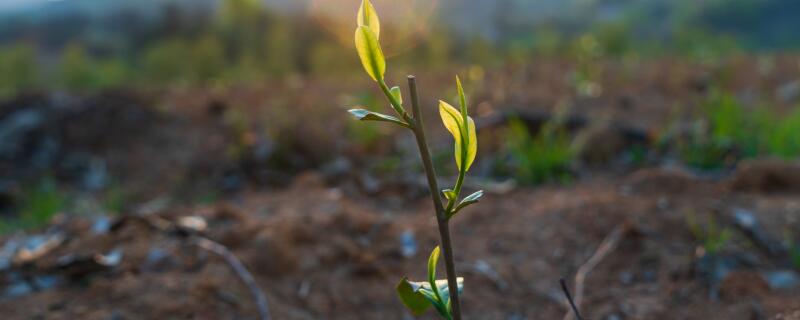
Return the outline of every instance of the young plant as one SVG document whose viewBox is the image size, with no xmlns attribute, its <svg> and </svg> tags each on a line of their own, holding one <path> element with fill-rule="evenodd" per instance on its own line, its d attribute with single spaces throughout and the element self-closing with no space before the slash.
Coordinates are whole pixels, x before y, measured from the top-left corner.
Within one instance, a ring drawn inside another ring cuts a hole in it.
<svg viewBox="0 0 800 320">
<path fill-rule="evenodd" d="M 710 255 L 715 255 L 722 251 L 729 242 L 733 235 L 731 230 L 724 227 L 720 227 L 714 217 L 710 216 L 705 224 L 698 221 L 694 214 L 689 213 L 686 217 L 688 226 L 690 231 L 696 240 L 702 243 L 703 253 Z"/>
<path fill-rule="evenodd" d="M 47 224 L 53 217 L 64 209 L 67 205 L 67 197 L 58 187 L 56 182 L 53 178 L 45 177 L 36 184 L 23 188 L 17 215 L 13 220 L 6 221 L 0 219 L 0 234 L 22 229 L 25 230 L 39 228 Z"/>
<path fill-rule="evenodd" d="M 411 115 L 404 109 L 400 87 L 388 87 L 384 79 L 386 64 L 379 41 L 380 33 L 380 21 L 370 0 L 363 0 L 357 16 L 358 27 L 355 32 L 355 45 L 365 71 L 378 84 L 397 116 L 383 114 L 363 109 L 353 109 L 348 111 L 359 120 L 388 122 L 410 130 L 415 137 L 427 179 L 437 218 L 441 246 L 434 249 L 428 261 L 428 282 L 413 282 L 404 277 L 396 287 L 397 292 L 404 305 L 415 315 L 420 315 L 433 306 L 443 319 L 461 319 L 459 295 L 463 287 L 463 279 L 456 276 L 454 263 L 452 243 L 449 230 L 449 222 L 460 210 L 478 201 L 484 191 L 479 191 L 461 199 L 461 192 L 466 173 L 475 159 L 477 148 L 477 140 L 474 120 L 468 116 L 465 96 L 460 80 L 456 77 L 459 105 L 459 110 L 444 101 L 439 101 L 439 112 L 445 127 L 453 136 L 455 141 L 455 160 L 458 170 L 458 177 L 454 187 L 440 191 L 426 138 L 419 104 L 415 77 L 409 76 L 408 81 L 412 110 Z M 440 254 L 440 247 L 445 261 L 447 280 L 436 280 L 436 268 Z M 445 205 L 442 196 L 447 201 Z"/>
<path fill-rule="evenodd" d="M 511 165 L 508 171 L 513 173 L 518 182 L 523 184 L 534 185 L 547 182 L 553 182 L 568 183 L 571 178 L 570 166 L 573 161 L 575 154 L 570 139 L 562 125 L 557 120 L 546 123 L 540 131 L 533 136 L 525 125 L 520 119 L 512 118 L 509 123 L 509 132 L 505 135 L 506 147 L 511 157 Z"/>
</svg>

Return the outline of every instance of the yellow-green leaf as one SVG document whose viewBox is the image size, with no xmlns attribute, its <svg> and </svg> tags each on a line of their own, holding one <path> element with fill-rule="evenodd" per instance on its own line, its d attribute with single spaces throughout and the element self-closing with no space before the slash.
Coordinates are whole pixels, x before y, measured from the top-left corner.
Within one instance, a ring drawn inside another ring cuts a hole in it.
<svg viewBox="0 0 800 320">
<path fill-rule="evenodd" d="M 375 34 L 376 38 L 379 39 L 380 35 L 380 23 L 379 18 L 375 9 L 371 2 L 368 0 L 363 0 L 359 9 L 357 18 L 357 22 L 358 26 L 366 26 L 371 28 Z"/>
<path fill-rule="evenodd" d="M 384 76 L 386 67 L 383 53 L 374 31 L 369 26 L 360 26 L 356 29 L 355 36 L 355 44 L 362 64 L 366 71 L 374 81 L 382 80 Z"/>
<path fill-rule="evenodd" d="M 460 80 L 458 76 L 456 76 L 457 90 L 459 98 L 460 108 L 461 111 L 463 115 L 467 115 L 467 111 L 466 100 L 463 88 Z"/>
<path fill-rule="evenodd" d="M 440 254 L 440 247 L 438 246 L 434 248 L 434 249 L 431 253 L 428 263 L 428 275 L 429 281 L 431 284 L 431 286 L 433 286 L 435 282 L 436 268 Z"/>
<path fill-rule="evenodd" d="M 456 109 L 444 101 L 440 101 L 439 105 L 440 115 L 447 130 L 453 135 L 455 142 L 455 157 L 458 168 L 462 171 L 462 159 L 465 164 L 463 170 L 467 171 L 473 162 L 477 152 L 477 136 L 474 122 L 471 117 L 467 117 L 467 126 L 465 127 L 463 123 L 463 115 Z"/>
<path fill-rule="evenodd" d="M 396 86 L 395 86 L 390 89 L 390 93 L 394 96 L 398 103 L 402 104 L 403 102 L 401 91 L 400 87 Z"/>
</svg>

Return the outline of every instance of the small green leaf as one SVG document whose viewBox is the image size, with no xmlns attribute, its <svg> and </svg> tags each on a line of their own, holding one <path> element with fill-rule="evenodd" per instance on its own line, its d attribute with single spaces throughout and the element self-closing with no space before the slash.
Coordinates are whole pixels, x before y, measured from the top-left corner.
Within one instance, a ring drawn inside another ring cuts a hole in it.
<svg viewBox="0 0 800 320">
<path fill-rule="evenodd" d="M 401 91 L 401 89 L 397 86 L 390 88 L 390 93 L 394 96 L 398 103 L 402 104 L 403 102 Z"/>
<path fill-rule="evenodd" d="M 452 201 L 456 196 L 456 194 L 454 190 L 450 189 L 444 189 L 443 188 L 442 193 L 445 197 L 447 200 Z"/>
<path fill-rule="evenodd" d="M 460 107 L 461 109 L 460 110 L 463 116 L 467 116 L 467 111 L 466 100 L 463 88 L 459 77 L 457 76 L 456 75 L 457 90 L 459 98 Z"/>
<path fill-rule="evenodd" d="M 440 254 L 440 246 L 436 246 L 432 252 L 429 258 L 428 265 L 428 279 L 431 285 L 434 286 L 436 275 L 436 268 Z M 438 294 L 438 288 L 434 288 L 434 292 Z"/>
<path fill-rule="evenodd" d="M 448 103 L 440 100 L 439 106 L 440 116 L 447 130 L 453 135 L 455 142 L 455 159 L 459 170 L 467 171 L 473 162 L 477 152 L 477 139 L 474 121 L 471 117 L 466 117 L 468 125 L 464 126 L 464 118 L 462 114 Z M 462 169 L 462 162 L 467 163 Z M 465 141 L 468 145 L 464 147 Z"/>
<path fill-rule="evenodd" d="M 355 36 L 355 44 L 362 64 L 368 74 L 373 80 L 378 81 L 383 79 L 384 77 L 386 65 L 384 56 L 376 35 L 370 27 L 366 26 L 360 26 L 356 29 Z"/>
<path fill-rule="evenodd" d="M 352 115 L 359 120 L 364 121 L 377 121 L 390 122 L 410 129 L 410 125 L 403 121 L 395 117 L 363 109 L 352 109 L 348 111 Z"/>
<path fill-rule="evenodd" d="M 375 34 L 376 38 L 379 39 L 380 35 L 380 23 L 379 18 L 375 9 L 371 2 L 368 0 L 363 0 L 359 9 L 357 19 L 357 26 L 366 26 L 371 28 Z"/>
<path fill-rule="evenodd" d="M 461 200 L 454 210 L 449 214 L 448 218 L 452 217 L 453 216 L 462 209 L 472 204 L 477 203 L 482 196 L 483 196 L 484 192 L 483 190 L 479 190 L 479 191 L 473 193 Z"/>
<path fill-rule="evenodd" d="M 430 297 L 427 296 L 419 291 L 422 287 L 418 285 L 414 285 L 404 277 L 396 287 L 397 293 L 401 301 L 412 314 L 416 316 L 419 316 L 429 309 L 431 305 Z"/>
<path fill-rule="evenodd" d="M 478 202 L 479 199 L 483 196 L 484 192 L 482 189 L 471 194 L 463 199 L 462 200 L 459 204 L 459 206 L 472 203 Z"/>
</svg>

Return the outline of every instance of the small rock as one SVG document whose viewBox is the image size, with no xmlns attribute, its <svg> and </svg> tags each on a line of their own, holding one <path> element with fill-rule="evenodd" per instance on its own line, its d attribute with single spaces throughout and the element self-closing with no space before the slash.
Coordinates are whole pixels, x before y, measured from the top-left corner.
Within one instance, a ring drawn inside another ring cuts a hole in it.
<svg viewBox="0 0 800 320">
<path fill-rule="evenodd" d="M 367 173 L 363 173 L 359 175 L 359 182 L 361 187 L 365 193 L 369 194 L 373 194 L 377 193 L 382 189 L 382 185 L 380 181 L 373 176 Z"/>
<path fill-rule="evenodd" d="M 523 320 L 527 319 L 525 316 L 518 313 L 516 313 L 509 315 L 507 318 L 507 320 Z"/>
<path fill-rule="evenodd" d="M 73 253 L 61 256 L 57 260 L 57 267 L 60 273 L 72 279 L 80 279 L 98 273 L 109 271 L 121 263 L 123 254 L 122 249 L 117 248 L 106 254 L 79 254 Z"/>
<path fill-rule="evenodd" d="M 308 296 L 310 292 L 311 288 L 311 283 L 309 280 L 306 280 L 302 281 L 298 289 L 297 296 L 302 299 L 306 299 Z"/>
<path fill-rule="evenodd" d="M 793 271 L 789 270 L 780 270 L 778 271 L 763 272 L 762 275 L 766 280 L 769 285 L 770 289 L 775 290 L 787 290 L 791 289 L 800 285 L 800 275 Z"/>
<path fill-rule="evenodd" d="M 400 237 L 401 251 L 401 255 L 406 258 L 412 257 L 416 254 L 417 250 L 417 245 L 413 230 L 408 229 L 403 232 Z"/>
<path fill-rule="evenodd" d="M 345 177 L 350 172 L 352 168 L 352 164 L 347 158 L 343 157 L 338 157 L 338 158 L 324 165 L 320 169 L 320 171 L 327 181 L 336 181 L 341 179 Z"/>
<path fill-rule="evenodd" d="M 110 229 L 112 224 L 111 221 L 112 220 L 105 216 L 101 216 L 97 218 L 96 218 L 92 224 L 92 225 L 91 229 L 94 234 L 103 234 L 107 233 Z"/>
<path fill-rule="evenodd" d="M 772 238 L 771 235 L 764 230 L 753 212 L 742 208 L 734 208 L 733 213 L 734 223 L 753 243 L 761 248 L 774 257 L 781 257 L 786 255 L 786 250 L 780 242 Z"/>
<path fill-rule="evenodd" d="M 208 224 L 204 218 L 197 216 L 185 216 L 179 218 L 177 222 L 178 226 L 187 230 L 195 232 L 202 232 L 208 229 Z"/>
<path fill-rule="evenodd" d="M 37 291 L 46 290 L 54 287 L 59 284 L 61 281 L 60 277 L 47 275 L 43 276 L 36 276 L 26 279 L 17 273 L 13 273 L 7 278 L 11 281 L 5 286 L 5 290 L 2 292 L 2 296 L 6 298 L 14 298 L 27 295 Z"/>
<path fill-rule="evenodd" d="M 95 258 L 98 264 L 103 265 L 109 267 L 114 267 L 119 265 L 121 261 L 123 256 L 123 252 L 121 248 L 116 248 L 104 255 L 96 255 Z"/>
<path fill-rule="evenodd" d="M 629 285 L 633 283 L 634 279 L 634 274 L 629 271 L 624 271 L 620 273 L 619 277 L 622 284 Z"/>
<path fill-rule="evenodd" d="M 62 234 L 41 235 L 37 235 L 26 238 L 21 244 L 12 259 L 12 263 L 18 265 L 31 262 L 45 255 L 62 244 L 65 238 Z"/>
<path fill-rule="evenodd" d="M 152 272 L 162 272 L 168 270 L 173 267 L 175 262 L 170 253 L 160 248 L 151 248 L 148 252 L 147 256 L 143 265 L 141 268 L 142 270 Z"/>
</svg>

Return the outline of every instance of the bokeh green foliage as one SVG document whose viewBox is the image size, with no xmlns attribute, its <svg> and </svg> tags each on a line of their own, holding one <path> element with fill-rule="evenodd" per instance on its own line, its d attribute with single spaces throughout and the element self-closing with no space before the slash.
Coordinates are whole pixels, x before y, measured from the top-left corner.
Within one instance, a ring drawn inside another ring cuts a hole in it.
<svg viewBox="0 0 800 320">
<path fill-rule="evenodd" d="M 575 155 L 570 138 L 564 127 L 557 121 L 550 121 L 542 127 L 539 132 L 532 134 L 527 126 L 520 119 L 511 119 L 505 136 L 506 148 L 511 161 L 510 168 L 501 168 L 500 170 L 512 175 L 519 183 L 530 185 L 550 182 L 567 183 L 571 178 L 570 168 L 573 162 Z"/>
<path fill-rule="evenodd" d="M 37 228 L 46 225 L 54 216 L 65 208 L 68 199 L 64 193 L 59 189 L 54 179 L 46 177 L 36 183 L 22 188 L 22 192 L 19 202 L 17 206 L 18 212 L 16 216 L 9 220 L 0 220 L 0 233 L 6 233 L 15 230 L 25 230 Z"/>
<path fill-rule="evenodd" d="M 204 38 L 192 41 L 180 39 L 169 39 L 152 46 L 145 52 L 143 60 L 143 71 L 140 77 L 145 83 L 161 85 L 180 84 L 184 85 L 191 84 L 212 84 L 222 79 L 226 71 L 226 65 L 224 49 L 219 39 L 212 37 L 204 37 Z"/>
<path fill-rule="evenodd" d="M 713 90 L 702 104 L 702 120 L 696 123 L 686 137 L 678 145 L 680 155 L 684 162 L 691 166 L 703 169 L 714 169 L 732 165 L 736 160 L 767 156 L 791 159 L 800 156 L 800 122 L 800 109 L 794 108 L 785 112 L 781 112 L 772 107 L 765 105 L 749 108 L 743 104 L 733 95 L 719 90 Z"/>
<path fill-rule="evenodd" d="M 58 67 L 54 76 L 54 86 L 60 89 L 83 92 L 87 91 L 119 87 L 127 83 L 130 75 L 130 66 L 122 59 L 118 57 L 97 58 L 88 53 L 85 47 L 78 43 L 71 43 L 64 48 L 59 57 L 58 63 Z"/>
<path fill-rule="evenodd" d="M 699 242 L 703 249 L 705 254 L 716 255 L 726 247 L 732 239 L 733 233 L 731 229 L 725 227 L 721 227 L 713 216 L 708 216 L 705 221 L 701 221 L 692 213 L 688 213 L 686 216 L 687 225 L 695 240 Z"/>
<path fill-rule="evenodd" d="M 10 46 L 0 47 L 0 98 L 11 96 L 21 90 L 32 88 L 38 85 L 40 81 L 36 58 L 36 49 L 31 45 L 22 43 Z"/>
<path fill-rule="evenodd" d="M 88 37 L 78 37 L 59 49 L 32 43 L 0 47 L 0 96 L 9 96 L 17 92 L 36 88 L 87 91 L 124 86 L 158 87 L 179 86 L 232 85 L 267 79 L 281 79 L 290 74 L 353 76 L 357 61 L 350 53 L 351 48 L 331 33 L 321 32 L 310 16 L 291 11 L 277 11 L 256 0 L 224 0 L 206 17 L 184 13 L 166 12 L 147 36 L 115 39 L 116 46 L 109 47 Z M 592 95 L 598 92 L 601 59 L 626 59 L 668 55 L 703 61 L 714 60 L 737 51 L 740 45 L 736 38 L 715 34 L 710 25 L 696 18 L 703 13 L 690 9 L 694 6 L 675 4 L 686 13 L 663 27 L 657 36 L 641 28 L 653 12 L 636 13 L 630 10 L 617 19 L 581 21 L 573 25 L 557 19 L 541 21 L 532 26 L 512 21 L 497 20 L 495 27 L 508 31 L 495 34 L 478 32 L 465 34 L 444 21 L 433 19 L 424 22 L 426 31 L 403 40 L 407 47 L 391 48 L 392 63 L 400 69 L 413 69 L 421 67 L 432 70 L 467 64 L 489 67 L 508 64 L 524 65 L 543 57 L 575 61 L 573 79 L 578 92 Z M 53 64 L 53 68 L 36 68 L 39 63 Z M 513 7 L 505 6 L 506 14 L 513 14 Z"/>
</svg>

